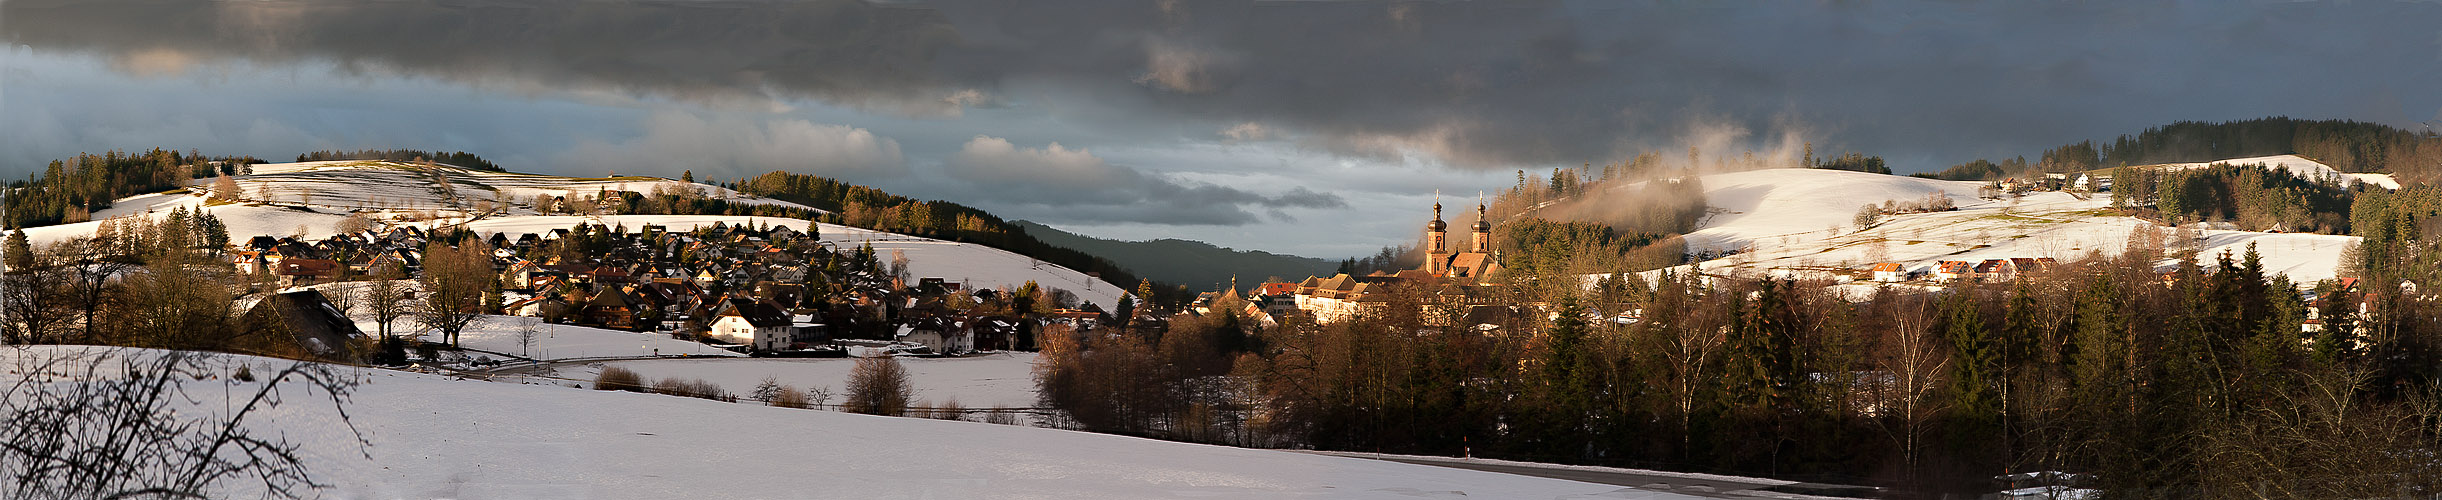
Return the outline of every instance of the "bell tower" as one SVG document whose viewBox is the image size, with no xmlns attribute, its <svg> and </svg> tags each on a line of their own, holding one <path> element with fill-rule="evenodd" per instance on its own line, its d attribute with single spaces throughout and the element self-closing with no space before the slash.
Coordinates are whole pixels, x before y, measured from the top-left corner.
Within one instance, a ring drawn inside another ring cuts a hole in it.
<svg viewBox="0 0 2442 500">
<path fill-rule="evenodd" d="M 1472 226 L 1471 241 L 1471 253 L 1491 254 L 1491 225 L 1488 220 L 1486 206 L 1481 192 L 1479 192 L 1479 202 L 1477 220 Z"/>
<path fill-rule="evenodd" d="M 1426 271 L 1437 276 L 1447 274 L 1449 248 L 1447 244 L 1446 230 L 1447 224 L 1441 219 L 1442 206 L 1439 200 L 1440 195 L 1437 189 L 1435 202 L 1433 206 L 1434 217 L 1427 225 L 1426 241 L 1428 252 L 1426 259 Z"/>
</svg>

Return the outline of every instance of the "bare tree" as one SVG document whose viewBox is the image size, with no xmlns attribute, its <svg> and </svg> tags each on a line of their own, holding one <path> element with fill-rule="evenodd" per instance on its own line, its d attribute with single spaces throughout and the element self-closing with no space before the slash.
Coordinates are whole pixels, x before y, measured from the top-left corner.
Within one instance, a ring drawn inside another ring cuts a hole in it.
<svg viewBox="0 0 2442 500">
<path fill-rule="evenodd" d="M 76 239 L 54 245 L 55 251 L 72 260 L 63 263 L 68 267 L 66 287 L 70 304 L 74 305 L 81 313 L 80 334 L 88 341 L 100 338 L 98 321 L 101 310 L 108 306 L 119 284 L 116 278 L 135 267 L 131 264 L 112 257 L 108 248 L 109 243 L 99 239 Z"/>
<path fill-rule="evenodd" d="M 214 356 L 174 351 L 133 353 L 122 351 L 19 351 L 15 373 L 23 375 L 0 393 L 0 411 L 11 423 L 0 431 L 0 498 L 212 498 L 244 495 L 230 489 L 259 487 L 264 497 L 302 498 L 327 485 L 314 482 L 301 446 L 276 433 L 265 436 L 267 410 L 283 402 L 283 390 L 301 390 L 327 401 L 363 451 L 370 444 L 345 410 L 358 379 L 329 365 L 297 361 L 265 378 L 204 381 L 227 365 Z M 188 389 L 190 385 L 226 385 L 229 409 L 217 412 L 195 410 L 208 392 Z"/>
<path fill-rule="evenodd" d="M 392 339 L 391 327 L 397 321 L 408 315 L 413 309 L 411 302 L 407 299 L 408 291 L 399 281 L 405 278 L 404 273 L 396 262 L 387 262 L 375 269 L 370 282 L 362 290 L 363 305 L 376 321 L 378 338 L 387 341 Z"/>
<path fill-rule="evenodd" d="M 847 382 L 846 397 L 841 409 L 848 412 L 880 415 L 899 415 L 905 412 L 913 395 L 906 370 L 894 357 L 859 358 Z"/>
<path fill-rule="evenodd" d="M 490 286 L 496 278 L 492 265 L 490 248 L 479 239 L 471 239 L 459 246 L 451 247 L 435 243 L 425 253 L 424 272 L 420 279 L 425 293 L 416 308 L 417 324 L 441 333 L 448 344 L 457 346 L 461 331 L 480 323 L 484 294 L 490 293 Z"/>
<path fill-rule="evenodd" d="M 218 176 L 213 184 L 211 198 L 226 202 L 236 202 L 244 195 L 233 178 L 225 173 Z"/>
<path fill-rule="evenodd" d="M 371 218 L 362 213 L 353 213 L 336 223 L 334 230 L 338 234 L 353 234 L 374 229 L 377 225 Z"/>
<path fill-rule="evenodd" d="M 1943 409 L 1931 403 L 1933 391 L 1941 385 L 1940 375 L 1948 369 L 1950 358 L 1936 346 L 1940 341 L 1933 332 L 1933 314 L 1929 298 L 1922 294 L 1909 294 L 1893 298 L 1892 322 L 1894 327 L 1880 357 L 1889 378 L 1879 389 L 1878 406 L 1884 415 L 1898 417 L 1897 429 L 1890 429 L 1890 418 L 1876 419 L 1886 425 L 1885 432 L 1902 446 L 1903 465 L 1911 479 L 1918 469 L 1926 423 Z"/>
<path fill-rule="evenodd" d="M 540 322 L 539 318 L 526 317 L 518 320 L 516 334 L 516 338 L 521 349 L 520 357 L 530 357 L 530 350 L 536 344 L 540 331 Z"/>
<path fill-rule="evenodd" d="M 13 267 L 0 277 L 0 315 L 5 315 L 6 321 L 4 327 L 0 327 L 0 339 L 9 344 L 28 344 L 59 342 L 60 332 L 73 318 L 71 311 L 72 298 L 68 288 L 64 286 L 74 275 L 69 269 L 37 256 L 32 265 L 21 268 Z"/>
</svg>

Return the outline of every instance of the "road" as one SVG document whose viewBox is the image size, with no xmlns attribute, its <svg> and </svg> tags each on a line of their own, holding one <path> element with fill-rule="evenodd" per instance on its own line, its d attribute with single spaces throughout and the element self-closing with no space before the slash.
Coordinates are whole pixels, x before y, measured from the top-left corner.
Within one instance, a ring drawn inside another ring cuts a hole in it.
<svg viewBox="0 0 2442 500">
<path fill-rule="evenodd" d="M 1875 489 L 1868 487 L 1807 483 L 1758 478 L 1668 473 L 1622 469 L 1588 469 L 1549 465 L 1431 457 L 1366 454 L 1318 451 L 1309 453 L 1482 471 L 1613 485 L 1711 498 L 1780 498 L 1784 499 L 1853 498 L 1874 497 Z"/>
</svg>

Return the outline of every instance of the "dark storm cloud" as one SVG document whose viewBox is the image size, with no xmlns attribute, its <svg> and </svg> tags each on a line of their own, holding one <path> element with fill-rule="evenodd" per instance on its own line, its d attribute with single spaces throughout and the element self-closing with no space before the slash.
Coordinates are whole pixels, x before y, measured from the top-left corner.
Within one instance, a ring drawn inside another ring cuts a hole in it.
<svg viewBox="0 0 2442 500">
<path fill-rule="evenodd" d="M 1045 215 L 1058 220 L 1087 223 L 1144 222 L 1167 224 L 1240 225 L 1259 221 L 1245 206 L 1266 207 L 1275 219 L 1284 218 L 1281 208 L 1345 208 L 1341 198 L 1297 187 L 1280 196 L 1266 196 L 1237 188 L 1204 183 L 1175 181 L 1107 161 L 1084 149 L 1071 149 L 1055 143 L 1039 148 L 1019 146 L 999 137 L 976 136 L 942 164 L 941 172 L 969 184 L 969 191 L 956 198 L 992 204 L 1058 206 Z"/>
<path fill-rule="evenodd" d="M 1899 2 L 1777 3 L 1724 7 L 1608 2 L 1437 2 L 953 1 L 880 5 L 849 1 L 597 2 L 400 1 L 371 3 L 13 0 L 0 5 L 0 32 L 19 45 L 100 53 L 133 70 L 195 58 L 335 62 L 345 68 L 401 72 L 472 84 L 537 89 L 606 89 L 653 97 L 753 105 L 803 98 L 886 113 L 945 118 L 979 106 L 1050 110 L 1104 135 L 1145 142 L 1281 140 L 1336 154 L 1498 168 L 1610 160 L 1641 148 L 1680 149 L 1691 123 L 1729 124 L 1762 141 L 1797 123 L 1821 150 L 1852 149 L 1888 156 L 1903 169 L 1923 169 L 1980 156 L 2028 155 L 2049 144 L 2119 134 L 2176 120 L 2222 120 L 2278 114 L 2370 120 L 2402 125 L 2442 118 L 2442 4 L 2374 2 L 2338 4 L 1934 3 Z"/>
</svg>

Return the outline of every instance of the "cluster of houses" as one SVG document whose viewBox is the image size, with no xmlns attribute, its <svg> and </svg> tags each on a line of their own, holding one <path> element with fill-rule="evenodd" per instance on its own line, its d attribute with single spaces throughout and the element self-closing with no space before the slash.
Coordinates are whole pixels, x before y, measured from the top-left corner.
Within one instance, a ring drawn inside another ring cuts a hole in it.
<svg viewBox="0 0 2442 500">
<path fill-rule="evenodd" d="M 2047 257 L 2031 258 L 2030 257 L 1986 259 L 1981 261 L 1939 261 L 1929 269 L 1911 270 L 1901 263 L 1887 262 L 1873 264 L 1867 270 L 1872 281 L 1888 283 L 1908 282 L 1928 278 L 1936 282 L 2005 282 L 2055 269 L 2060 265 L 2056 259 Z"/>
<path fill-rule="evenodd" d="M 948 305 L 996 298 L 996 290 L 969 290 L 961 283 L 927 277 L 911 284 L 885 270 L 869 249 L 842 250 L 788 226 L 754 227 L 718 223 L 687 232 L 671 232 L 656 224 L 634 229 L 591 224 L 539 233 L 492 233 L 487 236 L 500 286 L 500 312 L 558 323 L 644 332 L 660 331 L 761 353 L 801 352 L 844 337 L 921 344 L 921 351 L 946 354 L 976 350 L 1028 348 L 1036 326 L 1050 321 L 1090 330 L 1105 318 L 1099 310 L 1065 310 L 1049 315 L 983 315 Z M 434 235 L 412 225 L 342 234 L 309 243 L 295 238 L 255 237 L 227 255 L 232 266 L 285 288 L 361 279 L 393 265 L 410 278 L 422 272 L 421 251 Z"/>
</svg>

